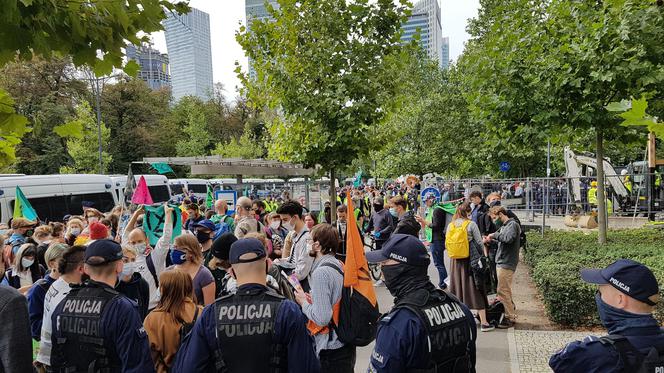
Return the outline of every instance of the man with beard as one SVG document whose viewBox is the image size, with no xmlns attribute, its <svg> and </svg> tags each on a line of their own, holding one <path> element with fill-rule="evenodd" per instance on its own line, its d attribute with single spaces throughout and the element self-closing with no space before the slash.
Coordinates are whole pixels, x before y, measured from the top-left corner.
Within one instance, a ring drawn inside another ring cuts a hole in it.
<svg viewBox="0 0 664 373">
<path fill-rule="evenodd" d="M 373 251 L 366 254 L 369 263 L 380 263 L 386 286 L 395 299 L 393 309 L 380 320 L 376 340 L 369 367 L 369 372 L 402 372 L 406 371 L 455 372 L 475 372 L 476 351 L 475 344 L 477 333 L 475 321 L 469 309 L 450 294 L 436 288 L 429 280 L 427 273 L 430 260 L 426 249 L 419 239 L 411 235 L 403 234 L 393 234 L 380 251 Z"/>
</svg>

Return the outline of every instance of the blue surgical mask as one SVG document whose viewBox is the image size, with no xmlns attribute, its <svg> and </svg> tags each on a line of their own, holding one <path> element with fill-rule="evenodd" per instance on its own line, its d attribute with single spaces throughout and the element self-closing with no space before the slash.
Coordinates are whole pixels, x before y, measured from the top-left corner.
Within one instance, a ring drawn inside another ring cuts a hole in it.
<svg viewBox="0 0 664 373">
<path fill-rule="evenodd" d="M 187 261 L 186 260 L 186 254 L 185 252 L 174 249 L 173 248 L 170 254 L 171 261 L 172 263 L 177 265 L 182 264 Z"/>
<path fill-rule="evenodd" d="M 397 208 L 390 208 L 389 211 L 392 216 L 397 217 L 398 217 L 398 215 L 396 209 Z"/>
</svg>

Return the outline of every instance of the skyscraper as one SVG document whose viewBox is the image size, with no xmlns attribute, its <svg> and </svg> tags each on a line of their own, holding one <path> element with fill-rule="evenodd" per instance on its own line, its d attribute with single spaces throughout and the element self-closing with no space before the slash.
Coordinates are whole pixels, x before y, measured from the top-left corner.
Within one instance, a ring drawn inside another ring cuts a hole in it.
<svg viewBox="0 0 664 373">
<path fill-rule="evenodd" d="M 265 5 L 266 0 L 245 0 L 246 28 L 249 33 L 251 29 L 251 22 L 254 20 L 259 20 L 272 19 Z M 251 59 L 249 59 L 249 75 L 252 79 L 255 75 L 255 71 L 253 70 L 252 63 Z M 273 7 L 278 9 L 279 7 L 277 0 L 268 0 L 267 2 Z"/>
<path fill-rule="evenodd" d="M 450 59 L 449 54 L 449 37 L 445 37 L 443 38 L 442 49 L 442 54 L 441 67 L 445 69 L 449 68 L 449 63 Z"/>
<path fill-rule="evenodd" d="M 139 46 L 131 45 L 126 46 L 126 55 L 128 59 L 136 61 L 140 67 L 137 77 L 147 83 L 149 87 L 153 90 L 171 86 L 171 82 L 169 70 L 169 62 L 168 55 L 161 52 L 155 49 L 150 45 L 144 44 Z"/>
<path fill-rule="evenodd" d="M 408 19 L 402 26 L 403 33 L 402 40 L 405 43 L 411 42 L 418 31 L 420 35 L 420 40 L 419 44 L 430 58 L 439 61 L 440 65 L 443 66 L 443 43 L 441 21 L 441 10 L 437 0 L 420 0 L 413 7 L 411 16 Z"/>
<path fill-rule="evenodd" d="M 168 52 L 170 59 L 171 78 L 173 99 L 177 101 L 181 98 L 188 95 L 196 96 L 205 99 L 211 95 L 213 88 L 213 76 L 211 51 L 209 14 L 191 7 L 191 12 L 184 15 L 169 13 L 168 18 L 163 21 Z"/>
</svg>

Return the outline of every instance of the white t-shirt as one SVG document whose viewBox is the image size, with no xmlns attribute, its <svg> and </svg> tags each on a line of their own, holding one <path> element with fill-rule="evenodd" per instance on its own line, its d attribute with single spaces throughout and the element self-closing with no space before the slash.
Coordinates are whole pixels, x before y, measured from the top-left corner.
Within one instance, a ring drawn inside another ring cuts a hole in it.
<svg viewBox="0 0 664 373">
<path fill-rule="evenodd" d="M 32 275 L 31 271 L 29 269 L 23 272 L 19 272 L 15 273 L 19 276 L 20 282 L 20 287 L 22 287 L 29 286 L 33 284 Z"/>
<path fill-rule="evenodd" d="M 50 360 L 52 345 L 51 337 L 52 331 L 52 322 L 51 317 L 54 310 L 60 302 L 64 299 L 71 289 L 68 283 L 63 278 L 59 278 L 51 285 L 45 296 L 44 303 L 44 308 L 42 325 L 39 351 L 36 360 L 46 365 L 50 365 Z"/>
</svg>

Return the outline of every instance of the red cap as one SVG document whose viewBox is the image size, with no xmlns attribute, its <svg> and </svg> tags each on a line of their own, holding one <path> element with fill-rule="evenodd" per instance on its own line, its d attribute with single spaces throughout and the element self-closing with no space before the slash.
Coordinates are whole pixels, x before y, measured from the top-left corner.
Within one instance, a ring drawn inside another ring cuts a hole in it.
<svg viewBox="0 0 664 373">
<path fill-rule="evenodd" d="M 93 222 L 89 227 L 89 237 L 91 240 L 95 240 L 104 239 L 108 238 L 108 229 L 104 224 L 97 222 Z"/>
</svg>

